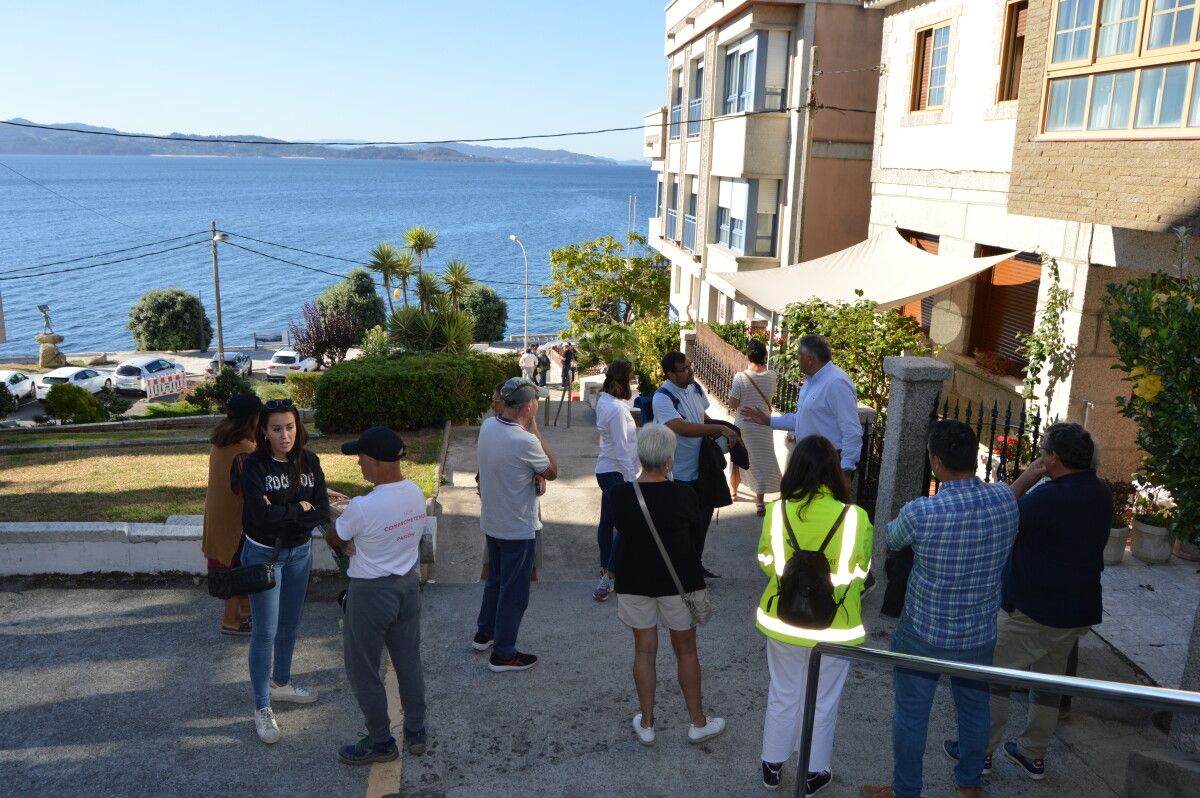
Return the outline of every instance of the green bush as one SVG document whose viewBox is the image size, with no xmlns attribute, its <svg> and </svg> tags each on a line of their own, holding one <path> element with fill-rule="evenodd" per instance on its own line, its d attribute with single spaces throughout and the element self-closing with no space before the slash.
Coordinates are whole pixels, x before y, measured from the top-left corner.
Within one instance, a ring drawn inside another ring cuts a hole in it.
<svg viewBox="0 0 1200 798">
<path fill-rule="evenodd" d="M 392 350 L 392 346 L 386 331 L 381 325 L 376 325 L 366 332 L 360 344 L 361 352 L 364 357 L 384 356 L 390 354 Z"/>
<path fill-rule="evenodd" d="M 597 365 L 610 363 L 620 359 L 632 360 L 637 347 L 637 335 L 631 327 L 620 324 L 609 324 L 592 328 L 578 339 L 578 365 L 582 368 L 590 368 Z"/>
<path fill-rule="evenodd" d="M 193 389 L 187 397 L 187 402 L 202 409 L 203 412 L 224 412 L 232 396 L 241 393 L 256 393 L 253 384 L 226 365 L 220 371 L 215 379 L 201 383 Z"/>
<path fill-rule="evenodd" d="M 386 314 L 384 302 L 377 292 L 375 282 L 370 272 L 361 268 L 355 268 L 350 271 L 342 281 L 324 290 L 317 299 L 323 315 L 329 318 L 345 313 L 349 315 L 353 325 L 352 342 L 361 341 L 366 332 L 375 326 L 384 324 Z"/>
<path fill-rule="evenodd" d="M 63 383 L 52 385 L 44 402 L 47 414 L 64 424 L 104 422 L 108 420 L 108 416 L 101 404 L 92 394 L 80 387 Z"/>
<path fill-rule="evenodd" d="M 292 393 L 286 385 L 262 381 L 253 383 L 254 391 L 263 402 L 269 401 L 275 399 L 285 399 L 292 398 Z"/>
<path fill-rule="evenodd" d="M 649 394 L 666 379 L 659 365 L 664 354 L 673 351 L 679 351 L 681 330 L 691 328 L 691 323 L 685 326 L 671 321 L 664 317 L 649 317 L 635 320 L 632 325 L 637 341 L 636 349 L 632 358 L 635 374 L 639 380 L 639 392 Z"/>
<path fill-rule="evenodd" d="M 185 400 L 180 400 L 172 403 L 155 402 L 147 404 L 144 418 L 173 418 L 207 414 L 208 411 Z"/>
<path fill-rule="evenodd" d="M 10 414 L 16 411 L 18 407 L 18 400 L 6 387 L 0 387 L 0 419 L 3 419 Z"/>
<path fill-rule="evenodd" d="M 303 408 L 313 408 L 317 382 L 323 375 L 316 372 L 300 372 L 287 375 L 286 380 L 288 393 L 295 404 Z"/>
<path fill-rule="evenodd" d="M 117 393 L 111 389 L 103 389 L 94 396 L 98 401 L 104 410 L 109 420 L 116 420 L 129 410 L 133 406 L 133 401 Z"/>
<path fill-rule="evenodd" d="M 716 335 L 739 351 L 743 353 L 747 345 L 746 323 L 742 321 L 733 321 L 722 323 L 705 323 Z"/>
<path fill-rule="evenodd" d="M 148 351 L 207 349 L 212 339 L 212 326 L 197 295 L 175 288 L 161 290 L 153 290 L 142 296 L 130 310 L 127 328 L 131 331 L 137 350 Z"/>
<path fill-rule="evenodd" d="M 389 340 L 397 348 L 405 352 L 435 352 L 457 354 L 465 353 L 470 349 L 474 336 L 474 319 L 466 312 L 454 309 L 441 302 L 438 310 L 424 311 L 415 307 L 400 308 L 388 319 Z"/>
<path fill-rule="evenodd" d="M 503 338 L 507 322 L 507 303 L 493 288 L 479 283 L 471 284 L 462 294 L 462 309 L 471 314 L 474 319 L 474 341 L 478 342 L 499 340 Z"/>
<path fill-rule="evenodd" d="M 378 425 L 401 429 L 413 429 L 436 425 L 448 420 L 457 423 L 474 423 L 488 409 L 494 384 L 514 374 L 505 371 L 506 361 L 483 354 L 404 353 L 388 357 L 364 358 L 344 362 L 331 367 L 316 384 L 314 407 L 316 426 L 326 433 L 357 433 L 366 428 Z"/>
</svg>

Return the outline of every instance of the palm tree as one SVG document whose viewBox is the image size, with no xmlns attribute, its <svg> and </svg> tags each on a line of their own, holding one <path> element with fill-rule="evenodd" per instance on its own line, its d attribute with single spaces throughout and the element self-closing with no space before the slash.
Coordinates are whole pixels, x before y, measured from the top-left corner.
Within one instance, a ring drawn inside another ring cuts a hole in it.
<svg viewBox="0 0 1200 798">
<path fill-rule="evenodd" d="M 468 286 L 474 284 L 475 280 L 470 274 L 469 267 L 465 261 L 455 259 L 447 263 L 441 281 L 451 302 L 456 309 L 460 307 L 463 294 Z"/>
<path fill-rule="evenodd" d="M 405 246 L 414 253 L 417 259 L 417 275 L 423 274 L 423 256 L 437 246 L 437 232 L 418 225 L 407 230 L 405 234 Z"/>
<path fill-rule="evenodd" d="M 381 242 L 371 251 L 371 261 L 366 265 L 373 271 L 379 273 L 382 277 L 389 309 L 389 315 L 394 312 L 391 278 L 396 276 L 396 267 L 400 254 L 389 242 Z"/>
<path fill-rule="evenodd" d="M 414 262 L 413 253 L 407 252 L 397 252 L 397 258 L 392 275 L 395 278 L 400 282 L 400 286 L 403 293 L 404 305 L 408 307 L 408 293 L 409 281 L 416 273 L 413 267 Z"/>
<path fill-rule="evenodd" d="M 437 297 L 441 295 L 436 276 L 432 273 L 428 274 L 417 274 L 415 291 L 417 295 L 420 310 L 424 313 L 430 312 L 436 301 Z"/>
</svg>

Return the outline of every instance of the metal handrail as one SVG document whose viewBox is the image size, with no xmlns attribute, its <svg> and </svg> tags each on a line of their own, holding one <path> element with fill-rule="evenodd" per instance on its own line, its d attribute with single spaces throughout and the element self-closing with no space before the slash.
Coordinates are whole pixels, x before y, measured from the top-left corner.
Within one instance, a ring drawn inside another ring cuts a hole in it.
<svg viewBox="0 0 1200 798">
<path fill-rule="evenodd" d="M 952 661 L 836 643 L 821 642 L 814 645 L 809 656 L 799 753 L 799 768 L 796 778 L 795 796 L 801 796 L 808 771 L 815 720 L 816 700 L 822 654 L 834 655 L 849 659 L 903 667 L 907 669 L 969 678 L 991 684 L 1000 684 L 1015 688 L 1044 689 L 1057 694 L 1089 697 L 1158 709 L 1200 712 L 1200 693 L 1183 690 L 1039 673 Z"/>
</svg>

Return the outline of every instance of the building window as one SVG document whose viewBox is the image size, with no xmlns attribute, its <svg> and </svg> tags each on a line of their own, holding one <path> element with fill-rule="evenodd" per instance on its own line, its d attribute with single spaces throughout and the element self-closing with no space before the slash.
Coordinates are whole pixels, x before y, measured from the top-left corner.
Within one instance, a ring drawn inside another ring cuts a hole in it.
<svg viewBox="0 0 1200 798">
<path fill-rule="evenodd" d="M 739 254 L 745 254 L 745 235 L 749 190 L 749 182 L 745 180 L 722 179 L 719 181 L 716 219 L 715 242 Z"/>
<path fill-rule="evenodd" d="M 761 179 L 754 182 L 757 189 L 753 255 L 765 257 L 774 257 L 776 252 L 778 197 L 779 180 Z"/>
<path fill-rule="evenodd" d="M 671 240 L 677 240 L 678 230 L 678 207 L 680 180 L 678 176 L 675 176 L 672 181 L 669 193 L 669 204 L 666 215 L 667 221 L 667 228 L 664 237 Z"/>
<path fill-rule="evenodd" d="M 978 352 L 993 353 L 1003 356 L 1011 363 L 1011 376 L 1018 376 L 1027 362 L 1022 355 L 1017 336 L 1031 334 L 1035 320 L 1041 271 L 1040 257 L 1031 253 L 1021 253 L 980 274 L 977 279 L 971 324 L 968 356 Z M 977 255 L 984 256 L 1002 253 L 1002 249 L 979 246 Z"/>
<path fill-rule="evenodd" d="M 696 217 L 698 201 L 698 180 L 694 177 L 688 177 L 690 188 L 684 215 L 683 230 L 683 245 L 685 249 L 696 252 Z"/>
<path fill-rule="evenodd" d="M 911 109 L 917 111 L 941 108 L 945 102 L 950 27 L 948 22 L 944 24 L 918 32 L 916 43 L 912 100 Z"/>
<path fill-rule="evenodd" d="M 1185 45 L 1193 41 L 1192 33 L 1196 7 L 1196 0 L 1154 0 L 1151 14 L 1148 45 L 1151 50 Z"/>
<path fill-rule="evenodd" d="M 687 137 L 699 137 L 702 114 L 702 108 L 704 64 L 702 59 L 698 59 L 693 64 L 691 80 L 691 99 L 688 106 L 687 123 Z"/>
<path fill-rule="evenodd" d="M 661 174 L 658 174 L 656 181 L 656 189 L 655 216 L 661 214 L 663 207 L 663 178 Z"/>
<path fill-rule="evenodd" d="M 1196 76 L 1200 63 L 1200 0 L 1056 0 L 1048 71 L 1043 129 L 1047 133 L 1070 133 L 1072 137 L 1173 138 L 1200 138 L 1200 114 L 1191 111 L 1200 105 L 1200 88 Z"/>
<path fill-rule="evenodd" d="M 754 104 L 755 61 L 757 36 L 752 35 L 727 48 L 725 60 L 724 93 L 723 114 L 737 113 L 753 110 Z"/>
<path fill-rule="evenodd" d="M 680 136 L 680 130 L 682 118 L 682 70 L 675 70 L 672 75 L 672 82 L 669 135 L 669 140 L 678 140 Z"/>
<path fill-rule="evenodd" d="M 1006 23 L 999 96 L 999 102 L 1018 100 L 1028 11 L 1028 0 L 1019 0 L 1015 2 L 1010 2 L 1006 9 Z"/>
</svg>

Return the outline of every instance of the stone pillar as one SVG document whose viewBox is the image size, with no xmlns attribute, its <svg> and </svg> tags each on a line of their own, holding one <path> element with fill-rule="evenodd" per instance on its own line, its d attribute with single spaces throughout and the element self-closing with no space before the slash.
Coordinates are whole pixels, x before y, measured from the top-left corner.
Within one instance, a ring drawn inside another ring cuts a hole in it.
<svg viewBox="0 0 1200 798">
<path fill-rule="evenodd" d="M 885 524 L 895 518 L 903 505 L 921 495 L 930 478 L 926 464 L 926 443 L 931 417 L 944 381 L 952 377 L 953 369 L 932 357 L 885 357 L 884 370 L 892 378 L 880 468 L 878 495 L 874 513 L 875 540 L 873 561 L 882 565 L 886 548 L 883 532 Z"/>
<path fill-rule="evenodd" d="M 679 351 L 690 358 L 692 357 L 692 345 L 696 339 L 696 333 L 694 329 L 680 331 L 680 346 Z"/>
<path fill-rule="evenodd" d="M 39 343 L 39 368 L 54 368 L 65 366 L 67 362 L 65 357 L 56 346 L 64 340 L 63 336 L 55 333 L 45 333 L 35 336 L 35 341 Z"/>
<path fill-rule="evenodd" d="M 1171 732 L 1169 741 L 1172 748 L 1194 755 L 1200 755 L 1200 714 L 1176 713 L 1172 717 Z M 1193 624 L 1187 656 L 1180 684 L 1180 689 L 1196 692 L 1200 692 L 1200 610 L 1198 610 Z"/>
</svg>

